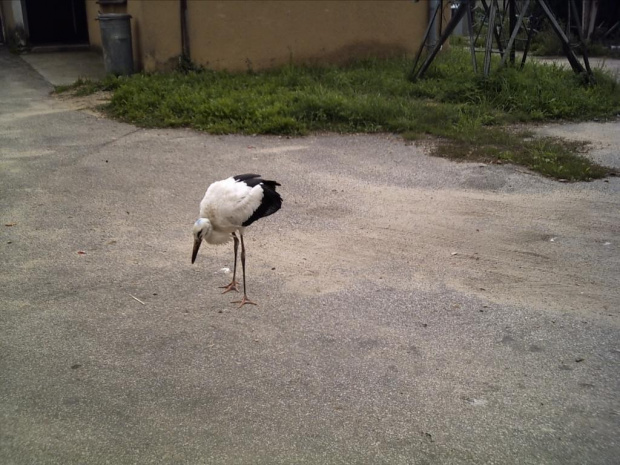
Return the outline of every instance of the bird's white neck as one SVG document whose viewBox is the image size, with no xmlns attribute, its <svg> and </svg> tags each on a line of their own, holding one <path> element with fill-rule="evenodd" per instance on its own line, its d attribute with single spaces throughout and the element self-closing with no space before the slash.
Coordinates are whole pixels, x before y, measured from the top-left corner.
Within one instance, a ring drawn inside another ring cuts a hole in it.
<svg viewBox="0 0 620 465">
<path fill-rule="evenodd" d="M 207 243 L 215 245 L 224 244 L 231 240 L 231 234 L 227 232 L 215 231 L 209 219 L 205 218 L 199 218 L 194 225 L 194 234 L 195 238 L 206 241 Z"/>
</svg>

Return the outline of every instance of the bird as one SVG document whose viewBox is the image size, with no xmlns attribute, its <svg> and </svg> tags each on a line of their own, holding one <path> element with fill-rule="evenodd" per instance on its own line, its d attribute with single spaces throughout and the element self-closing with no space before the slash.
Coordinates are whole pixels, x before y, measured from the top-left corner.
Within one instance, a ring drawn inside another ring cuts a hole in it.
<svg viewBox="0 0 620 465">
<path fill-rule="evenodd" d="M 212 183 L 208 188 L 200 204 L 200 210 L 199 217 L 193 225 L 193 232 L 194 242 L 191 263 L 194 264 L 202 241 L 216 245 L 228 243 L 233 238 L 234 259 L 233 276 L 229 285 L 220 287 L 224 289 L 223 293 L 233 291 L 239 292 L 236 279 L 237 257 L 239 242 L 241 243 L 241 261 L 243 273 L 243 299 L 230 302 L 239 304 L 238 309 L 247 304 L 258 305 L 247 297 L 246 286 L 244 233 L 245 229 L 259 219 L 272 215 L 280 209 L 282 204 L 282 198 L 275 188 L 282 185 L 275 181 L 262 179 L 259 174 L 242 174 Z"/>
</svg>

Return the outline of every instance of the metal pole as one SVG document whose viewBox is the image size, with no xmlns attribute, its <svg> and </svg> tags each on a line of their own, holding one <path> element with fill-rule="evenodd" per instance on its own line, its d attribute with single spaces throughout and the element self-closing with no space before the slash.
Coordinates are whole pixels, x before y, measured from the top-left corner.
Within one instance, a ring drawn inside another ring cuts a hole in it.
<svg viewBox="0 0 620 465">
<path fill-rule="evenodd" d="M 190 52 L 190 47 L 188 26 L 187 17 L 187 0 L 180 0 L 180 15 L 181 33 L 181 37 L 182 53 L 183 57 L 189 60 L 191 59 Z"/>
<path fill-rule="evenodd" d="M 504 52 L 501 42 L 501 38 L 494 26 L 492 29 L 489 25 L 489 30 L 493 29 L 493 33 L 497 42 L 499 52 L 502 57 Z M 490 17 L 490 8 L 487 4 L 485 0 L 481 0 L 482 4 Z M 497 4 L 497 0 L 490 0 L 490 2 L 491 6 L 495 6 L 496 8 L 496 12 L 499 7 Z M 495 23 L 495 20 L 492 22 Z M 491 42 L 491 46 L 492 48 L 492 44 Z"/>
<path fill-rule="evenodd" d="M 590 18 L 589 25 L 587 30 L 586 39 L 590 40 L 591 37 L 595 27 L 599 4 L 599 0 L 592 0 L 592 2 L 590 8 Z"/>
<path fill-rule="evenodd" d="M 488 77 L 490 72 L 491 60 L 491 56 L 493 41 L 494 24 L 495 20 L 496 10 L 496 5 L 495 1 L 491 0 L 491 4 L 490 9 L 487 36 L 485 47 L 485 56 L 484 60 L 483 73 L 484 77 Z"/>
<path fill-rule="evenodd" d="M 471 1 L 469 0 L 463 0 L 468 2 L 467 9 L 467 21 L 468 31 L 470 43 L 470 51 L 472 59 L 472 63 L 473 69 L 475 74 L 477 74 L 477 62 L 475 48 L 475 43 L 473 27 L 473 8 L 475 4 L 475 0 Z"/>
<path fill-rule="evenodd" d="M 430 20 L 417 53 L 411 75 L 411 78 L 415 79 L 415 72 L 420 58 L 422 53 L 430 34 L 430 31 L 434 23 L 434 19 L 435 15 L 437 14 L 439 10 L 440 4 L 438 4 L 433 14 L 433 19 Z"/>
<path fill-rule="evenodd" d="M 420 78 L 426 71 L 437 54 L 440 50 L 442 46 L 453 31 L 458 23 L 462 20 L 466 12 L 466 7 L 467 3 L 461 3 L 455 14 L 448 23 L 438 42 L 417 73 L 413 77 L 414 80 Z"/>
<path fill-rule="evenodd" d="M 524 25 L 524 26 L 527 30 L 527 38 L 521 62 L 520 69 L 524 69 L 523 68 L 525 64 L 531 43 L 532 38 L 534 29 L 534 27 L 532 23 L 532 15 L 530 18 L 529 30 L 528 27 Z"/>
<path fill-rule="evenodd" d="M 569 11 L 573 10 L 572 11 L 579 39 L 585 66 L 588 76 L 592 76 L 592 71 L 590 67 L 586 42 L 585 42 L 582 30 L 579 23 L 578 14 L 575 2 L 575 0 L 569 0 L 570 6 Z"/>
<path fill-rule="evenodd" d="M 488 11 L 485 9 L 483 17 L 481 23 L 480 27 L 476 36 L 474 42 L 477 42 L 478 38 L 479 38 L 483 28 L 485 22 L 486 22 L 488 15 Z"/>
<path fill-rule="evenodd" d="M 439 35 L 438 30 L 437 11 L 441 9 L 442 5 L 442 0 L 430 0 L 429 5 L 429 27 L 428 46 L 430 50 L 436 45 Z"/>
<path fill-rule="evenodd" d="M 515 55 L 515 51 L 512 47 L 520 28 L 530 3 L 530 0 L 526 0 L 525 6 L 523 8 L 512 30 L 512 33 L 507 46 L 507 50 L 510 55 L 511 63 L 514 64 Z M 504 54 L 504 55 L 501 61 L 501 67 L 505 64 L 508 54 Z"/>
<path fill-rule="evenodd" d="M 521 25 L 517 26 L 517 22 L 515 17 L 516 15 L 516 0 L 509 0 L 508 8 L 509 22 L 509 31 L 516 36 L 513 31 L 518 30 Z M 512 44 L 510 42 L 507 47 L 510 57 L 510 62 L 513 66 L 515 62 L 515 50 L 511 48 Z M 528 5 L 530 1 L 528 0 Z"/>
<path fill-rule="evenodd" d="M 585 70 L 571 49 L 569 41 L 567 37 L 564 33 L 547 4 L 545 0 L 537 0 L 550 22 L 555 32 L 561 40 L 564 52 L 572 68 L 577 74 L 586 72 Z"/>
</svg>

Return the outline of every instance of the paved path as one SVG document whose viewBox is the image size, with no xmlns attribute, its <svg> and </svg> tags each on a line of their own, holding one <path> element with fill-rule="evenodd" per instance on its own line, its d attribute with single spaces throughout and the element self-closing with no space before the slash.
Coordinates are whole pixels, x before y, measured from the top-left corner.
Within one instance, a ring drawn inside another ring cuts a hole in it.
<svg viewBox="0 0 620 465">
<path fill-rule="evenodd" d="M 510 166 L 459 164 L 426 156 L 421 149 L 390 136 L 315 136 L 297 139 L 270 137 L 210 136 L 188 130 L 144 130 L 72 110 L 47 94 L 52 87 L 24 61 L 0 49 L 0 348 L 0 464 L 284 463 L 462 464 L 615 464 L 620 453 L 620 289 L 620 179 L 578 184 L 559 184 Z M 222 269 L 231 266 L 232 247 L 203 247 L 196 265 L 190 266 L 191 226 L 208 182 L 241 172 L 257 172 L 282 182 L 283 210 L 251 227 L 247 235 L 249 293 L 261 306 L 236 310 L 216 288 L 230 279 Z"/>
<path fill-rule="evenodd" d="M 78 78 L 94 80 L 99 80 L 105 77 L 105 72 L 102 55 L 93 51 L 78 51 L 70 52 L 64 51 L 62 52 L 30 53 L 21 55 L 21 58 L 25 61 L 51 84 L 56 86 L 73 84 Z"/>
</svg>

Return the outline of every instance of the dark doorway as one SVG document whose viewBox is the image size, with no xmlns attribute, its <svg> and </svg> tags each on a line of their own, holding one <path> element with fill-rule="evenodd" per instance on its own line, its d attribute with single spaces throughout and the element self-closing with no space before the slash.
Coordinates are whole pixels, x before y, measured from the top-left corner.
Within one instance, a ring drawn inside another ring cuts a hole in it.
<svg viewBox="0 0 620 465">
<path fill-rule="evenodd" d="M 85 0 L 25 0 L 30 42 L 34 45 L 53 44 L 65 44 L 88 43 L 88 35 Z"/>
</svg>

